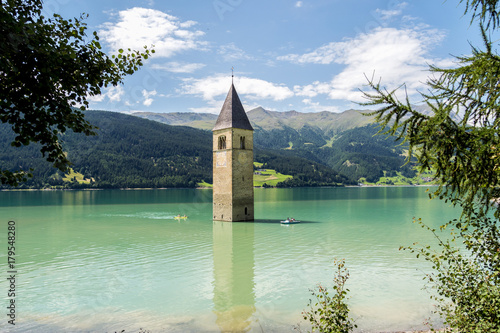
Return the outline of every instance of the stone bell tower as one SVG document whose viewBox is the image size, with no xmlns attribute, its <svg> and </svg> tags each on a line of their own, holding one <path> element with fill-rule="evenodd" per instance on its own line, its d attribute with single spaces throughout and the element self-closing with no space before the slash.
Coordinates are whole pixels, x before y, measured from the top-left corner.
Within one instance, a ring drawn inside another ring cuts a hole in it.
<svg viewBox="0 0 500 333">
<path fill-rule="evenodd" d="M 233 222 L 242 221 L 254 221 L 253 161 L 253 128 L 250 123 L 233 84 L 231 86 L 213 130 L 213 220 Z"/>
</svg>

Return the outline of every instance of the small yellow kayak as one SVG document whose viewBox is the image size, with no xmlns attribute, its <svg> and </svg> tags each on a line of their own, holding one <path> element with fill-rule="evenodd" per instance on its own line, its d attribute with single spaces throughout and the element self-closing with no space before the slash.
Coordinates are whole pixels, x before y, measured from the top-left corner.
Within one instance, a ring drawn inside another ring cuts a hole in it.
<svg viewBox="0 0 500 333">
<path fill-rule="evenodd" d="M 175 219 L 187 219 L 188 217 L 186 215 L 182 216 L 181 215 L 177 215 L 176 217 L 175 215 Z"/>
</svg>

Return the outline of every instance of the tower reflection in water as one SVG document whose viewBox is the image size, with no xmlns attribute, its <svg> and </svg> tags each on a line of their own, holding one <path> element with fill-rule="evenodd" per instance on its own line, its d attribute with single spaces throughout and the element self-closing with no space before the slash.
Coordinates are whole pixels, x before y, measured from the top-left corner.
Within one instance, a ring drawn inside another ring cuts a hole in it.
<svg viewBox="0 0 500 333">
<path fill-rule="evenodd" d="M 251 330 L 252 316 L 255 312 L 254 273 L 254 223 L 233 223 L 214 221 L 213 226 L 214 296 L 214 312 L 217 317 L 216 322 L 222 332 L 245 332 Z"/>
</svg>

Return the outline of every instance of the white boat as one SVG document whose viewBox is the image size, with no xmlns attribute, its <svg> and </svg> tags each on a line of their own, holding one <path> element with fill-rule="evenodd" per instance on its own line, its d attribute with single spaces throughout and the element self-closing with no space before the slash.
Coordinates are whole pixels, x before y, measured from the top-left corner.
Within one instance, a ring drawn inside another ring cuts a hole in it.
<svg viewBox="0 0 500 333">
<path fill-rule="evenodd" d="M 287 218 L 286 220 L 282 221 L 280 221 L 282 225 L 283 224 L 296 224 L 301 222 L 297 220 L 296 220 L 293 218 Z"/>
</svg>

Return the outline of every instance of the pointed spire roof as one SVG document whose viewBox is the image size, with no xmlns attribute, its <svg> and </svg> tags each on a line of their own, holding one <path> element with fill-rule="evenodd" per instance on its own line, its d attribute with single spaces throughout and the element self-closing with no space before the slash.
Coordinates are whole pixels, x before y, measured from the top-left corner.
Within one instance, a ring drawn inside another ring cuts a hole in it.
<svg viewBox="0 0 500 333">
<path fill-rule="evenodd" d="M 218 118 L 213 131 L 222 129 L 231 128 L 237 128 L 242 129 L 253 130 L 253 129 L 248 118 L 233 84 L 231 84 L 231 87 L 228 93 Z"/>
</svg>

